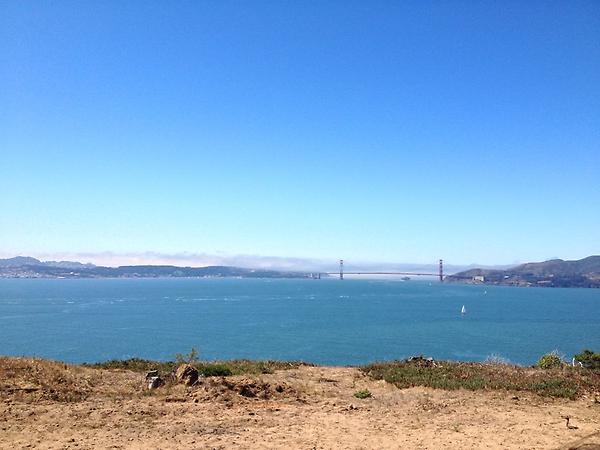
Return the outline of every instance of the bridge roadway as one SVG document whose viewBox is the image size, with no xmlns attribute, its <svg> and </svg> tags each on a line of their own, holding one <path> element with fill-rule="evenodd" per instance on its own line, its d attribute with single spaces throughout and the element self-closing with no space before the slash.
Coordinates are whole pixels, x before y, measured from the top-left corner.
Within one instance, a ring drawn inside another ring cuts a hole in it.
<svg viewBox="0 0 600 450">
<path fill-rule="evenodd" d="M 370 272 L 364 271 L 344 271 L 344 259 L 339 259 L 339 271 L 335 272 L 322 272 L 319 274 L 334 275 L 339 275 L 339 277 L 342 281 L 345 275 L 392 275 L 415 276 L 425 276 L 438 277 L 440 282 L 443 282 L 447 275 L 444 274 L 443 267 L 443 260 L 439 258 L 439 270 L 437 273 L 425 272 L 387 271 L 374 271 Z M 458 277 L 454 275 L 450 275 L 454 278 L 473 278 L 462 276 Z"/>
<path fill-rule="evenodd" d="M 402 275 L 425 276 L 439 276 L 439 273 L 427 273 L 405 272 L 350 272 L 344 271 L 342 275 Z M 341 273 L 340 272 L 320 272 L 329 275 L 338 275 Z"/>
<path fill-rule="evenodd" d="M 439 278 L 441 273 L 430 273 L 408 272 L 348 272 L 344 271 L 342 275 L 393 275 L 416 276 L 431 276 Z M 446 277 L 450 277 L 454 279 L 473 279 L 473 276 L 460 276 L 452 274 L 443 274 L 441 279 L 445 279 Z M 340 276 L 340 272 L 338 271 L 336 272 L 315 272 L 317 273 L 329 275 L 336 275 Z"/>
</svg>

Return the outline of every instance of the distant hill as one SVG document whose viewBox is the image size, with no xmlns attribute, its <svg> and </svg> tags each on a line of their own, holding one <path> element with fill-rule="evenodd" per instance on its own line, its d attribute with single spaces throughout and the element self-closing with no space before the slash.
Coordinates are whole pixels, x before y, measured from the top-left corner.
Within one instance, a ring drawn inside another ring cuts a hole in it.
<svg viewBox="0 0 600 450">
<path fill-rule="evenodd" d="M 76 269 L 83 268 L 91 268 L 98 267 L 93 264 L 89 263 L 82 263 L 74 261 L 45 261 L 44 264 L 45 266 L 56 267 Z"/>
<path fill-rule="evenodd" d="M 190 267 L 182 267 L 163 265 L 145 265 L 110 267 L 96 266 L 92 264 L 83 264 L 78 262 L 64 261 L 51 261 L 43 262 L 33 258 L 20 256 L 7 259 L 0 259 L 0 278 L 147 278 L 170 277 L 232 277 L 255 278 L 308 278 L 313 275 L 309 273 L 241 268 L 228 266 Z"/>
<path fill-rule="evenodd" d="M 0 267 L 17 267 L 27 265 L 43 265 L 43 263 L 35 258 L 29 257 L 18 256 L 12 258 L 4 259 L 0 259 Z"/>
<path fill-rule="evenodd" d="M 31 257 L 18 256 L 12 258 L 4 259 L 0 259 L 0 267 L 11 267 L 34 266 L 60 267 L 63 268 L 90 268 L 97 267 L 93 264 L 87 263 L 85 264 L 73 261 L 47 261 L 43 262 L 35 258 Z"/>
<path fill-rule="evenodd" d="M 600 288 L 600 256 L 590 256 L 580 260 L 567 261 L 559 259 L 555 259 L 543 262 L 528 263 L 504 270 L 473 269 L 457 273 L 446 277 L 444 281 L 519 286 L 571 287 L 591 287 Z"/>
</svg>

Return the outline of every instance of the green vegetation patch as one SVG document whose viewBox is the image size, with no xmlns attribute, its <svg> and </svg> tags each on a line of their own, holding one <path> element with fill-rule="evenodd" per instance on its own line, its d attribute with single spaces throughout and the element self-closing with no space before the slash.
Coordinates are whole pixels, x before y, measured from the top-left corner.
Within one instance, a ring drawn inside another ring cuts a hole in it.
<svg viewBox="0 0 600 450">
<path fill-rule="evenodd" d="M 563 360 L 559 354 L 555 350 L 555 352 L 548 353 L 542 356 L 538 361 L 537 366 L 543 369 L 547 369 L 558 368 L 565 364 Z"/>
<path fill-rule="evenodd" d="M 600 369 L 600 352 L 594 352 L 588 349 L 584 349 L 580 354 L 578 354 L 574 357 L 577 362 L 581 363 L 583 367 L 591 369 Z"/>
<path fill-rule="evenodd" d="M 85 363 L 82 365 L 93 368 L 112 370 L 128 370 L 136 372 L 147 372 L 153 370 L 157 370 L 161 373 L 169 373 L 175 371 L 179 363 L 172 361 L 159 361 L 137 358 L 132 358 L 124 360 L 115 359 L 98 363 Z"/>
<path fill-rule="evenodd" d="M 444 361 L 429 365 L 425 365 L 402 361 L 394 361 L 383 363 L 375 363 L 359 368 L 366 374 L 375 380 L 384 380 L 401 388 L 420 386 L 449 390 L 461 389 L 476 390 L 499 390 L 532 392 L 542 396 L 574 399 L 586 393 L 600 391 L 600 370 L 591 370 L 566 366 L 552 367 L 547 369 L 531 368 L 501 364 L 465 363 Z"/>
<path fill-rule="evenodd" d="M 232 375 L 232 371 L 230 367 L 226 364 L 217 363 L 215 364 L 209 364 L 195 365 L 198 369 L 200 375 L 207 377 L 213 377 L 228 376 Z"/>
<path fill-rule="evenodd" d="M 307 364 L 299 361 L 270 361 L 233 360 L 229 361 L 201 362 L 190 362 L 192 366 L 198 369 L 200 374 L 208 377 L 215 376 L 244 375 L 269 374 L 279 370 L 285 370 L 294 369 Z M 103 369 L 114 369 L 129 370 L 142 373 L 152 370 L 157 370 L 162 374 L 170 373 L 175 371 L 181 362 L 173 361 L 167 361 L 165 362 L 135 358 L 124 360 L 112 360 L 104 362 L 85 365 L 89 367 Z"/>
<path fill-rule="evenodd" d="M 363 389 L 365 390 L 360 390 L 354 393 L 354 397 L 361 399 L 364 399 L 372 397 L 372 393 L 367 389 Z"/>
</svg>

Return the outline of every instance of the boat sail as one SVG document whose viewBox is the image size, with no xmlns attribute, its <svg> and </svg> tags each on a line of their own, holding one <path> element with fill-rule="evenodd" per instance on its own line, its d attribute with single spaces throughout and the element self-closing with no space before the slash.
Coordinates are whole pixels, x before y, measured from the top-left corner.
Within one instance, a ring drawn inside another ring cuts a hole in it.
<svg viewBox="0 0 600 450">
<path fill-rule="evenodd" d="M 461 313 L 462 315 L 466 314 L 466 309 L 464 305 L 463 305 L 461 309 Z"/>
</svg>

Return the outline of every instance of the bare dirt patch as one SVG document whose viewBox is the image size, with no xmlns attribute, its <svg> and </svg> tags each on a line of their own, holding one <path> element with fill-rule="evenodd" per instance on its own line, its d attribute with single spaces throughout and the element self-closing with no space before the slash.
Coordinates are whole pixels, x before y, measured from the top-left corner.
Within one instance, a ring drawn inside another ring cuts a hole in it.
<svg viewBox="0 0 600 450">
<path fill-rule="evenodd" d="M 158 448 L 221 449 L 271 448 L 330 449 L 410 448 L 439 449 L 497 448 L 544 449 L 566 448 L 590 449 L 600 445 L 600 404 L 586 396 L 575 400 L 545 398 L 530 392 L 445 390 L 422 387 L 399 388 L 382 380 L 374 380 L 355 368 L 301 366 L 273 373 L 207 378 L 195 385 L 169 384 L 154 391 L 143 390 L 143 374 L 124 370 L 104 370 L 65 365 L 44 361 L 1 358 L 0 363 L 0 448 L 89 449 L 107 448 L 136 449 Z M 368 389 L 372 396 L 363 399 L 355 398 L 354 393 Z M 38 389 L 23 395 L 16 386 Z M 39 381 L 37 376 L 44 376 L 53 382 Z"/>
</svg>

